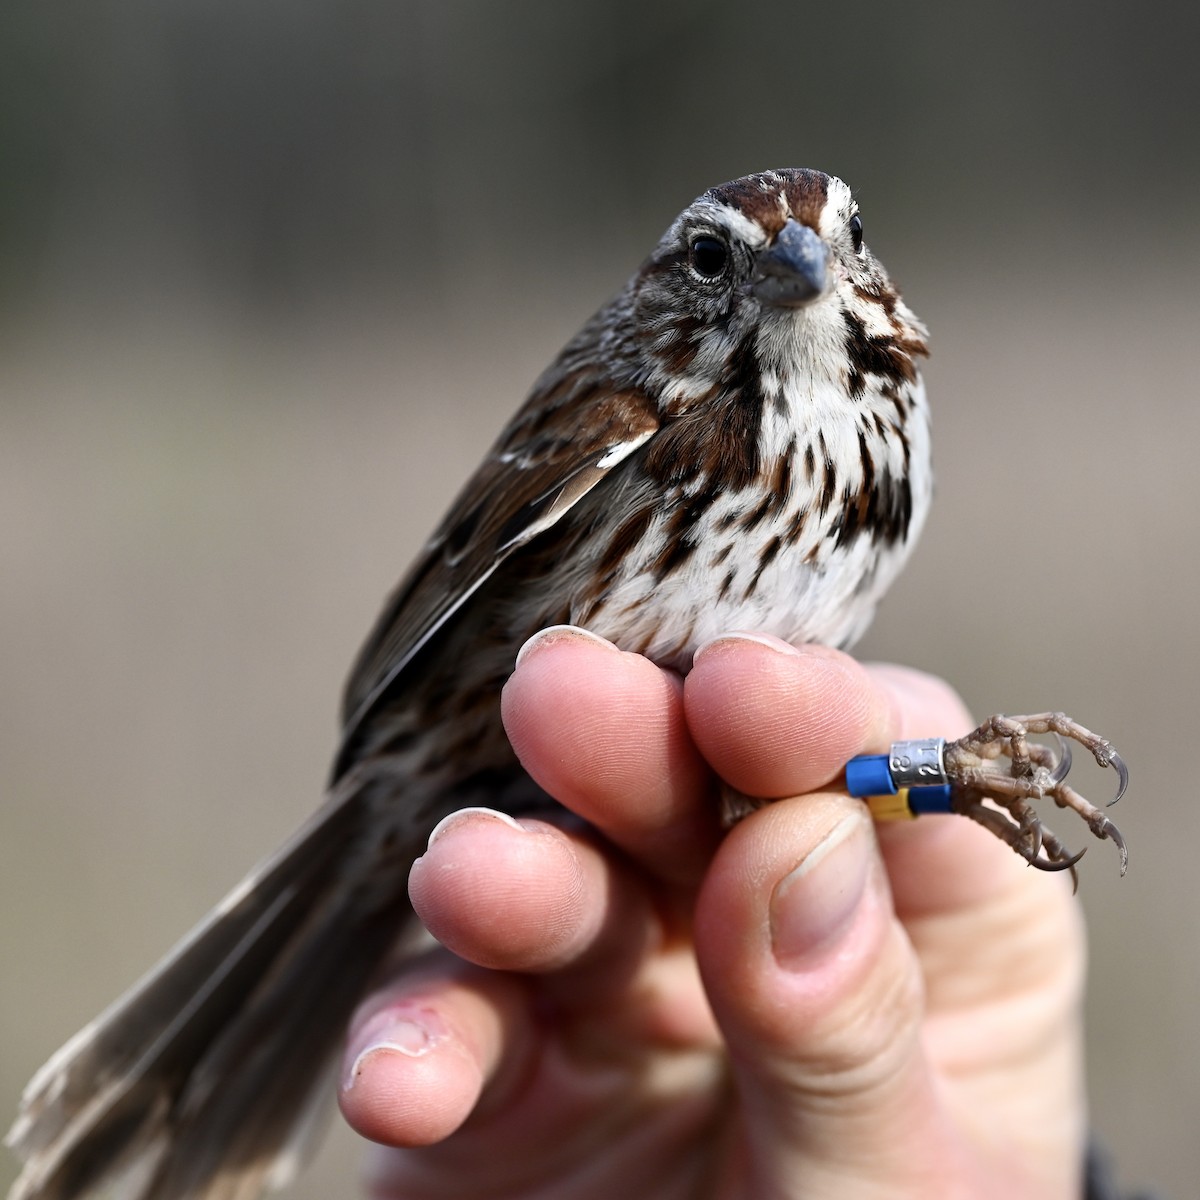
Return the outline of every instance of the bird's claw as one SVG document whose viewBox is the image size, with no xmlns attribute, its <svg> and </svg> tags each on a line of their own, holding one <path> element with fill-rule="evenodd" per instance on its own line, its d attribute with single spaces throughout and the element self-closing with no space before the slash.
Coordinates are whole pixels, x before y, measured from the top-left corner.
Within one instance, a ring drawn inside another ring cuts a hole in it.
<svg viewBox="0 0 1200 1200">
<path fill-rule="evenodd" d="M 1125 763 L 1110 743 L 1059 712 L 1016 717 L 994 716 L 963 738 L 945 744 L 944 767 L 951 786 L 953 810 L 984 824 L 1031 865 L 1046 871 L 1073 871 L 1084 851 L 1073 853 L 1044 825 L 1032 807 L 1032 802 L 1046 797 L 1081 817 L 1095 837 L 1112 842 L 1119 850 L 1121 875 L 1127 870 L 1128 853 L 1125 841 L 1115 824 L 1099 809 L 1066 783 L 1072 764 L 1071 741 L 1086 747 L 1100 766 L 1116 770 L 1119 788 L 1109 807 L 1124 796 L 1130 777 Z M 1057 755 L 1048 747 L 1030 740 L 1031 736 L 1052 734 L 1058 742 Z"/>
<path fill-rule="evenodd" d="M 1113 799 L 1109 801 L 1108 806 L 1115 805 L 1124 795 L 1129 785 L 1129 772 L 1125 763 L 1119 754 L 1111 748 L 1107 758 L 1101 765 L 1111 767 L 1118 772 L 1118 788 L 1117 793 Z"/>
<path fill-rule="evenodd" d="M 1039 857 L 1028 858 L 1027 860 L 1032 867 L 1048 872 L 1055 872 L 1067 870 L 1074 872 L 1074 868 L 1086 853 L 1087 848 L 1086 847 L 1065 858 L 1053 860 Z"/>
<path fill-rule="evenodd" d="M 1057 741 L 1060 753 L 1056 766 L 1052 769 L 1050 777 L 1054 784 L 1060 784 L 1066 777 L 1070 771 L 1073 761 L 1070 745 L 1061 735 L 1055 731 L 1054 735 Z"/>
</svg>

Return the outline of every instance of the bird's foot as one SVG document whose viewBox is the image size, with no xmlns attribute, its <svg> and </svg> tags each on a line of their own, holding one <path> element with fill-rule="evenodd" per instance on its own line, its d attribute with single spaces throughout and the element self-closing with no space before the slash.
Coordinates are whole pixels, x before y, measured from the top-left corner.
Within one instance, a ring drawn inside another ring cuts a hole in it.
<svg viewBox="0 0 1200 1200">
<path fill-rule="evenodd" d="M 1120 799 L 1128 786 L 1128 770 L 1111 743 L 1058 711 L 1024 716 L 993 716 L 963 738 L 944 744 L 943 765 L 951 790 L 951 809 L 984 825 L 1034 867 L 1047 871 L 1073 870 L 1085 851 L 1072 854 L 1058 837 L 1043 825 L 1032 804 L 1048 796 L 1061 808 L 1069 809 L 1082 818 L 1096 837 L 1114 842 L 1119 852 L 1121 874 L 1125 873 L 1128 857 L 1125 841 L 1112 820 L 1065 781 L 1071 767 L 1070 742 L 1083 746 L 1102 767 L 1111 767 L 1118 773 L 1118 791 L 1110 805 Z M 1055 734 L 1059 751 L 1031 740 L 1031 736 Z"/>
</svg>

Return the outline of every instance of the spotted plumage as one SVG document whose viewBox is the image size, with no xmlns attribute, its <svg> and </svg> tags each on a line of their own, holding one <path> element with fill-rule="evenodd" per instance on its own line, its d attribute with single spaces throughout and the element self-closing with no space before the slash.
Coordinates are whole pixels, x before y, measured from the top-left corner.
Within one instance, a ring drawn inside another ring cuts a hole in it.
<svg viewBox="0 0 1200 1200">
<path fill-rule="evenodd" d="M 844 182 L 813 170 L 784 170 L 754 175 L 710 190 L 684 210 L 622 292 L 590 321 L 543 374 L 384 608 L 351 673 L 344 699 L 344 729 L 325 804 L 289 844 L 246 881 L 168 962 L 60 1052 L 32 1082 L 11 1140 L 28 1162 L 10 1200 L 78 1200 L 107 1188 L 126 1200 L 246 1200 L 293 1169 L 295 1136 L 366 981 L 410 920 L 404 876 L 435 822 L 453 808 L 475 803 L 514 808 L 545 802 L 516 763 L 499 722 L 498 694 L 522 642 L 544 625 L 573 622 L 684 673 L 698 645 L 729 628 L 758 628 L 790 640 L 848 645 L 862 633 L 921 530 L 931 497 L 928 414 L 919 370 L 926 334 L 866 245 L 856 204 Z"/>
</svg>

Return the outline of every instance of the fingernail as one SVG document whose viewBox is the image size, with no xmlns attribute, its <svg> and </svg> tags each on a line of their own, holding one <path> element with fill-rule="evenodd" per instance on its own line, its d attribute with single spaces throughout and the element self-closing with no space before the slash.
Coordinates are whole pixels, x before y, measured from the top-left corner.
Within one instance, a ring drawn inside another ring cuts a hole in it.
<svg viewBox="0 0 1200 1200">
<path fill-rule="evenodd" d="M 391 1007 L 383 1010 L 369 1019 L 359 1031 L 345 1056 L 348 1065 L 343 1072 L 342 1090 L 349 1091 L 358 1081 L 367 1063 L 376 1056 L 392 1054 L 408 1058 L 418 1058 L 428 1053 L 432 1048 L 445 1039 L 446 1033 L 437 1014 L 429 1009 L 404 1011 Z"/>
<path fill-rule="evenodd" d="M 781 654 L 800 657 L 804 654 L 803 650 L 771 635 L 747 631 L 733 631 L 721 635 L 703 644 L 693 654 L 693 666 L 709 654 L 749 643 L 764 647 Z"/>
<path fill-rule="evenodd" d="M 542 648 L 558 642 L 573 640 L 590 643 L 612 650 L 620 650 L 613 643 L 585 629 L 570 625 L 554 625 L 541 630 L 528 639 L 519 650 L 515 662 L 515 667 L 519 667 L 528 656 Z"/>
<path fill-rule="evenodd" d="M 820 952 L 829 947 L 851 924 L 865 892 L 872 857 L 869 821 L 865 809 L 845 816 L 775 888 L 770 905 L 771 936 L 775 957 L 782 967 L 795 970 L 802 969 Z"/>
<path fill-rule="evenodd" d="M 449 814 L 436 824 L 428 836 L 427 850 L 453 826 L 482 818 L 495 820 L 520 832 L 525 832 L 524 827 L 515 819 L 507 813 L 484 807 L 465 807 Z"/>
</svg>

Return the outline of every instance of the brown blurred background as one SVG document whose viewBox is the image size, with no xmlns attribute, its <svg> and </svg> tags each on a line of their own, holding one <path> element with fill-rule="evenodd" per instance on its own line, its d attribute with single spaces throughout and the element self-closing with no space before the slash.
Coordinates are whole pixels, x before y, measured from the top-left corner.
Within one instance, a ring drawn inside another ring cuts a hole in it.
<svg viewBox="0 0 1200 1200">
<path fill-rule="evenodd" d="M 819 165 L 857 188 L 870 240 L 931 328 L 940 497 L 922 547 L 862 650 L 948 675 L 978 713 L 1060 706 L 1117 739 L 1135 774 L 1119 818 L 1133 851 L 1125 881 L 1109 848 L 1095 846 L 1083 864 L 1080 899 L 1091 924 L 1090 1073 L 1095 1125 L 1117 1150 L 1123 1177 L 1191 1197 L 1200 1171 L 1195 864 L 1200 834 L 1188 773 L 1194 764 L 1199 411 L 1197 403 L 1197 8 L 1149 3 L 829 4 L 436 0 L 181 0 L 42 5 L 15 0 L 0 12 L 0 1109 L 51 1049 L 142 971 L 315 803 L 331 749 L 340 677 L 385 592 L 542 364 L 632 269 L 680 207 L 710 184 L 770 165 Z M 295 1196 L 348 1196 L 357 1149 L 343 1130 Z M 1079 771 L 1101 796 L 1112 780 Z"/>
</svg>

